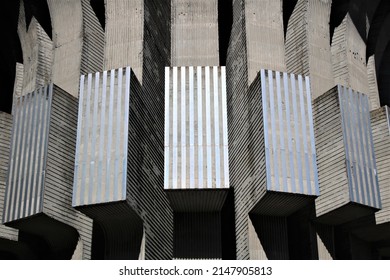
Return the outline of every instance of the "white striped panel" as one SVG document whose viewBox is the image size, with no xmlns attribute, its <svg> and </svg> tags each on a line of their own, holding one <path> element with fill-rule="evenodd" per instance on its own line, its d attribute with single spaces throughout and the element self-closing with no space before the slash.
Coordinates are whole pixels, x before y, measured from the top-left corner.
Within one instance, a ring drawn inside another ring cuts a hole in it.
<svg viewBox="0 0 390 280">
<path fill-rule="evenodd" d="M 260 77 L 262 85 L 264 135 L 265 139 L 267 178 L 267 189 L 274 191 L 303 194 L 308 195 L 318 195 L 318 180 L 316 163 L 313 121 L 311 103 L 310 84 L 309 80 L 298 75 L 262 70 Z"/>
<path fill-rule="evenodd" d="M 76 148 L 75 176 L 73 190 L 73 206 L 96 204 L 122 200 L 126 198 L 127 154 L 130 93 L 130 68 L 128 67 L 101 73 L 89 74 L 88 80 L 80 85 L 78 132 Z"/>
<path fill-rule="evenodd" d="M 165 77 L 166 84 L 165 89 L 165 129 L 164 152 L 165 156 L 164 189 L 182 189 L 225 188 L 229 187 L 227 127 L 226 88 L 226 71 L 224 67 L 207 67 L 178 67 L 166 68 Z"/>
</svg>

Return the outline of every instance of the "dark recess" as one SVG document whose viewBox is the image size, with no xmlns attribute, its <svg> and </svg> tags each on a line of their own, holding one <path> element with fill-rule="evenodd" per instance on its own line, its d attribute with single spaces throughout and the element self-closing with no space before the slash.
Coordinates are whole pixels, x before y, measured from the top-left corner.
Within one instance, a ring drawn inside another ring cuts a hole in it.
<svg viewBox="0 0 390 280">
<path fill-rule="evenodd" d="M 50 38 L 51 40 L 52 38 L 52 29 L 50 13 L 47 2 L 46 0 L 22 0 L 24 1 L 24 5 L 26 21 L 26 28 L 28 29 L 32 19 L 34 16 L 45 31 Z"/>
<path fill-rule="evenodd" d="M 220 66 L 226 66 L 227 53 L 230 37 L 231 30 L 233 21 L 233 17 L 232 0 L 218 0 L 218 18 L 219 52 L 219 62 Z"/>
<path fill-rule="evenodd" d="M 284 38 L 286 38 L 287 29 L 288 25 L 288 22 L 291 16 L 298 1 L 299 0 L 283 0 L 283 18 L 284 34 Z"/>
<path fill-rule="evenodd" d="M 94 9 L 95 14 L 99 21 L 103 30 L 105 30 L 105 7 L 104 0 L 90 0 L 90 4 L 91 4 L 93 11 Z"/>
<path fill-rule="evenodd" d="M 15 77 L 15 70 L 16 62 L 23 63 L 22 51 L 17 33 L 17 28 L 19 13 L 19 1 L 2 1 L 0 9 L 0 24 L 8 28 L 3 28 L 2 33 L 3 40 L 0 46 L 0 57 L 1 61 L 0 74 L 0 111 L 11 113 L 14 83 Z"/>
</svg>

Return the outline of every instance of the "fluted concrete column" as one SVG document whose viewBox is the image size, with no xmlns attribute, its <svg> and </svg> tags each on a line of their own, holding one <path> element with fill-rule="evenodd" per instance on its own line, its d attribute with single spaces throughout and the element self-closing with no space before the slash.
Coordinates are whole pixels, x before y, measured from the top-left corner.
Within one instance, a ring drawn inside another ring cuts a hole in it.
<svg viewBox="0 0 390 280">
<path fill-rule="evenodd" d="M 23 2 L 21 0 L 19 16 L 18 31 L 19 36 L 23 53 L 24 70 L 23 81 L 22 96 L 33 91 L 37 88 L 49 83 L 51 79 L 53 55 L 53 44 L 51 40 L 37 20 L 33 17 L 27 30 L 26 24 L 25 11 Z"/>
<path fill-rule="evenodd" d="M 50 13 L 52 25 L 53 43 L 53 61 L 51 81 L 59 86 L 75 97 L 77 97 L 78 93 L 81 60 L 82 44 L 82 37 L 83 33 L 82 24 L 82 8 L 80 0 L 68 0 L 64 1 L 48 0 L 47 2 Z"/>
<path fill-rule="evenodd" d="M 342 22 L 335 30 L 333 35 L 331 48 L 333 69 L 335 81 L 335 85 L 339 84 L 353 89 L 359 92 L 365 93 L 369 93 L 369 86 L 367 73 L 366 56 L 366 46 L 353 22 L 351 17 L 348 12 Z"/>
<path fill-rule="evenodd" d="M 315 0 L 299 0 L 296 5 L 288 23 L 286 38 L 286 55 L 287 71 L 294 73 L 310 76 L 312 91 L 312 98 L 314 99 L 322 94 L 334 86 L 334 81 L 332 65 L 332 57 L 330 44 L 329 24 L 332 0 L 321 1 Z"/>
</svg>

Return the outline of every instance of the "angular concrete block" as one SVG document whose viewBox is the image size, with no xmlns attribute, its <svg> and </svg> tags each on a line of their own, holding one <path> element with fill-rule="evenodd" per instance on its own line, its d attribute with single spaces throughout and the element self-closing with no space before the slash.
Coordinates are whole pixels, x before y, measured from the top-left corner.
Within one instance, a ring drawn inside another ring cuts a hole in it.
<svg viewBox="0 0 390 280">
<path fill-rule="evenodd" d="M 166 68 L 165 111 L 165 147 L 164 188 L 168 195 L 175 211 L 216 211 L 221 209 L 229 187 L 229 167 L 226 94 L 226 74 L 225 67 L 178 67 Z"/>
<path fill-rule="evenodd" d="M 319 180 L 321 195 L 316 201 L 316 210 L 319 221 L 330 224 L 341 224 L 371 213 L 380 209 L 381 205 L 371 126 L 370 122 L 369 101 L 367 96 L 342 86 L 337 86 L 316 99 L 314 103 L 314 114 L 316 134 Z"/>
<path fill-rule="evenodd" d="M 376 224 L 390 223 L 390 109 L 387 105 L 371 112 L 371 118 L 372 130 L 375 153 L 377 170 L 378 174 L 378 179 L 380 191 L 380 195 L 382 203 L 382 210 L 376 212 Z"/>
<path fill-rule="evenodd" d="M 288 216 L 319 195 L 319 191 L 315 147 L 310 88 L 310 82 L 308 77 L 297 76 L 291 74 L 262 70 L 249 90 L 249 117 L 251 129 L 251 147 L 253 155 L 253 168 L 260 178 L 263 178 L 255 188 L 262 194 L 260 199 L 251 211 L 256 214 L 276 216 Z"/>
<path fill-rule="evenodd" d="M 90 258 L 92 224 L 91 220 L 71 207 L 74 156 L 75 152 L 77 113 L 77 99 L 73 97 L 55 85 L 51 84 L 17 99 L 14 105 L 14 122 L 12 132 L 12 143 L 3 220 L 8 225 L 42 237 L 51 246 L 51 258 L 70 258 L 77 243 L 79 236 L 83 241 L 83 258 Z"/>
<path fill-rule="evenodd" d="M 164 195 L 162 185 L 162 171 L 159 165 L 162 161 L 163 149 L 158 145 L 163 142 L 158 137 L 154 128 L 156 124 L 150 118 L 155 113 L 149 110 L 150 97 L 144 93 L 137 79 L 131 69 L 128 67 L 81 76 L 80 87 L 75 170 L 73 189 L 73 206 L 93 219 L 103 231 L 104 244 L 96 245 L 104 247 L 103 259 L 138 259 L 141 253 L 145 255 L 146 259 L 168 259 L 172 257 L 171 227 L 173 222 L 168 201 Z M 145 252 L 140 252 L 143 235 L 145 235 Z M 154 237 L 158 231 L 161 237 L 158 242 Z M 154 160 L 149 159 L 154 156 Z"/>
</svg>

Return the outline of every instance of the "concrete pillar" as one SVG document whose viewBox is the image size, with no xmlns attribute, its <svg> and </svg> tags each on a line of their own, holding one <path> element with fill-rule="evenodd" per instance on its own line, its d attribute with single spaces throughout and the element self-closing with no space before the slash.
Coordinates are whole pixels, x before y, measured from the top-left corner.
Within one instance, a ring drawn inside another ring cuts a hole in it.
<svg viewBox="0 0 390 280">
<path fill-rule="evenodd" d="M 200 0 L 196 1 L 186 0 L 172 0 L 172 11 L 171 15 L 172 23 L 172 38 L 171 42 L 172 62 L 172 66 L 206 66 L 219 65 L 219 51 L 218 28 L 218 0 Z"/>
<path fill-rule="evenodd" d="M 375 62 L 375 55 L 373 55 L 369 57 L 367 64 L 367 68 L 368 82 L 369 90 L 367 93 L 369 98 L 370 104 L 370 111 L 380 108 L 380 102 L 378 86 Z"/>
<path fill-rule="evenodd" d="M 335 85 L 339 84 L 362 93 L 369 93 L 369 86 L 367 73 L 366 56 L 366 46 L 364 41 L 361 37 L 348 12 L 342 22 L 335 30 L 333 35 L 331 48 L 333 69 L 335 81 Z"/>
<path fill-rule="evenodd" d="M 24 69 L 22 95 L 24 95 L 33 91 L 37 88 L 45 85 L 50 82 L 52 73 L 53 49 L 53 44 L 51 40 L 37 20 L 33 17 L 27 30 L 26 23 L 25 12 L 23 2 L 21 2 L 20 7 L 18 29 L 18 33 L 21 43 L 23 53 Z"/>
<path fill-rule="evenodd" d="M 311 81 L 311 90 L 313 100 L 334 86 L 334 81 L 332 65 L 332 58 L 330 45 L 329 24 L 332 0 L 319 1 L 317 0 L 298 0 L 288 24 L 286 38 L 286 57 L 287 71 L 293 73 L 309 76 Z"/>
<path fill-rule="evenodd" d="M 83 22 L 82 24 L 83 32 L 82 36 L 83 40 L 82 48 L 81 63 L 80 69 L 82 74 L 94 73 L 103 71 L 104 53 L 104 40 L 105 38 L 104 31 L 98 19 L 93 10 L 89 0 L 81 0 L 82 12 L 82 18 Z"/>
<path fill-rule="evenodd" d="M 81 59 L 83 30 L 82 25 L 82 8 L 80 0 L 68 0 L 64 1 L 48 0 L 47 2 L 51 17 L 53 40 L 53 61 L 51 81 L 59 86 L 75 97 L 77 97 L 79 84 Z"/>
</svg>

